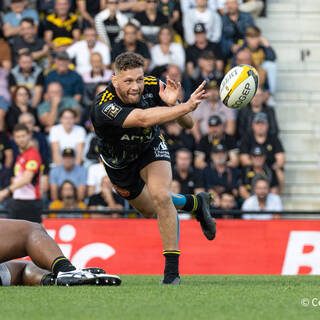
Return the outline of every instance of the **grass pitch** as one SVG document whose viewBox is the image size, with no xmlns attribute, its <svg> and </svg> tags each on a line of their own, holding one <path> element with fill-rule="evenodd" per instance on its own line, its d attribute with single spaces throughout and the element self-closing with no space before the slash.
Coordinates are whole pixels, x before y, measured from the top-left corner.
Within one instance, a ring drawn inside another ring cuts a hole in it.
<svg viewBox="0 0 320 320">
<path fill-rule="evenodd" d="M 182 320 L 215 319 L 270 319 L 274 320 L 283 319 L 320 319 L 320 278 L 315 276 L 183 276 L 181 286 L 159 286 L 160 276 L 122 276 L 123 284 L 119 287 L 0 287 L 0 320 L 6 320 L 27 319 L 38 320 L 60 319 L 64 320 L 101 319 L 135 319 L 139 320 L 150 319 Z"/>
</svg>

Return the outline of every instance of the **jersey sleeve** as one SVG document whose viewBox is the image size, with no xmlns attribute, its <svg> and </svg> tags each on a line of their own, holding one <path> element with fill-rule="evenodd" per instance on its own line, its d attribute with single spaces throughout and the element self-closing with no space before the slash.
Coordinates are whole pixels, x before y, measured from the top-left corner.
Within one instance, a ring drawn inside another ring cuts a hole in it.
<svg viewBox="0 0 320 320">
<path fill-rule="evenodd" d="M 25 166 L 25 170 L 35 172 L 33 173 L 37 173 L 39 170 L 41 163 L 41 158 L 39 154 L 36 150 L 32 150 L 28 155 L 28 156 L 26 160 Z"/>
<path fill-rule="evenodd" d="M 163 81 L 152 76 L 148 76 L 144 78 L 144 82 L 145 90 L 147 93 L 152 93 L 155 105 L 156 106 L 167 106 L 167 104 L 161 99 L 159 95 L 160 85 L 160 81 L 163 83 L 164 87 L 165 88 L 166 88 L 166 84 Z"/>
<path fill-rule="evenodd" d="M 120 105 L 113 101 L 114 95 L 106 90 L 99 94 L 96 99 L 95 104 L 95 110 L 94 115 L 95 121 L 99 124 L 105 124 L 116 127 L 121 127 L 123 123 L 128 116 L 135 108 L 129 107 L 124 107 Z"/>
</svg>

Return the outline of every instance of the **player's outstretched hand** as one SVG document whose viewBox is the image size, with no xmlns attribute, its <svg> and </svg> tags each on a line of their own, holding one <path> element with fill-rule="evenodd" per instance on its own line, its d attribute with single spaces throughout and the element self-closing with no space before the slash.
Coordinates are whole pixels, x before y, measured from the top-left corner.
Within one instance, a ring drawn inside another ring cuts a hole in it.
<svg viewBox="0 0 320 320">
<path fill-rule="evenodd" d="M 178 84 L 177 84 L 167 76 L 166 79 L 166 88 L 164 88 L 164 84 L 160 81 L 159 84 L 160 88 L 159 93 L 160 98 L 169 106 L 171 106 L 175 105 L 181 94 L 181 84 L 179 81 Z"/>
<path fill-rule="evenodd" d="M 207 98 L 206 90 L 204 88 L 206 84 L 206 81 L 203 81 L 198 87 L 192 94 L 189 99 L 186 103 L 189 105 L 191 110 L 189 111 L 194 111 L 198 106 L 203 99 Z"/>
</svg>

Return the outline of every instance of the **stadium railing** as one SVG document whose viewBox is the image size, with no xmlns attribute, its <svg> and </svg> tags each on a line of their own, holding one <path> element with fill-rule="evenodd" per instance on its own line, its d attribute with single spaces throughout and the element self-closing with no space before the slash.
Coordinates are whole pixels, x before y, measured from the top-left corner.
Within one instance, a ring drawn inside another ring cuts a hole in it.
<svg viewBox="0 0 320 320">
<path fill-rule="evenodd" d="M 224 215 L 231 215 L 237 218 L 241 218 L 241 215 L 246 214 L 277 214 L 286 219 L 293 219 L 295 218 L 300 219 L 301 216 L 308 217 L 316 218 L 320 219 L 320 211 L 312 211 L 292 210 L 276 212 L 274 211 L 253 211 L 231 210 L 212 210 L 211 212 L 214 217 L 218 218 Z M 88 215 L 95 214 L 109 215 L 113 213 L 118 213 L 124 216 L 124 217 L 129 214 L 135 214 L 139 215 L 138 218 L 141 217 L 137 211 L 133 209 L 121 210 L 108 210 L 110 209 L 100 210 L 77 209 L 73 210 L 48 210 L 44 209 L 43 212 L 44 215 L 54 214 L 59 216 L 59 218 L 68 218 L 68 215 L 72 215 L 72 218 L 82 218 L 81 214 L 88 216 Z M 4 209 L 0 209 L 0 217 L 4 218 L 8 217 L 8 210 Z M 177 211 L 180 213 L 186 213 L 181 211 Z M 73 216 L 78 214 L 80 216 Z M 60 215 L 66 215 L 63 217 Z"/>
</svg>

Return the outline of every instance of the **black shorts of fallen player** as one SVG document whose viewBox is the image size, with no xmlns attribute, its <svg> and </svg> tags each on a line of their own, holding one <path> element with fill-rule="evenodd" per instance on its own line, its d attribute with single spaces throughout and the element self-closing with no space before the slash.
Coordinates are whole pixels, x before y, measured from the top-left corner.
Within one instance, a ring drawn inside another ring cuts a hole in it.
<svg viewBox="0 0 320 320">
<path fill-rule="evenodd" d="M 162 160 L 170 162 L 171 160 L 169 151 L 165 142 L 159 138 L 154 139 L 148 149 L 141 154 L 138 159 L 134 161 L 129 164 L 125 168 L 119 169 L 114 169 L 110 167 L 101 159 L 107 173 L 112 183 L 115 190 L 124 198 L 128 200 L 132 200 L 139 196 L 142 191 L 144 187 L 145 183 L 140 176 L 140 171 L 149 164 L 153 162 Z"/>
</svg>

